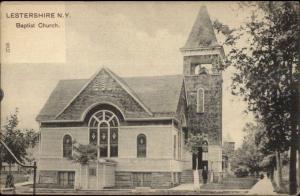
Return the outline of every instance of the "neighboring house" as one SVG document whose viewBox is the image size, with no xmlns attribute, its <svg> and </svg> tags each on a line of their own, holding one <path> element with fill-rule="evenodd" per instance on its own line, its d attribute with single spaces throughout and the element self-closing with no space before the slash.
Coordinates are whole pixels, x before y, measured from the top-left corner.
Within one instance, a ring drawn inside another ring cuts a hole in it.
<svg viewBox="0 0 300 196">
<path fill-rule="evenodd" d="M 18 172 L 22 171 L 22 167 L 17 164 L 11 164 L 11 171 L 14 172 Z M 9 164 L 5 162 L 3 162 L 2 165 L 1 171 L 2 170 L 1 172 L 5 173 L 9 172 Z"/>
<path fill-rule="evenodd" d="M 107 68 L 102 68 L 89 79 L 62 80 L 57 85 L 37 117 L 41 131 L 40 155 L 38 163 L 38 171 L 39 183 L 43 183 L 67 187 L 87 189 L 101 189 L 105 187 L 133 188 L 140 186 L 149 186 L 153 188 L 168 188 L 180 183 L 192 183 L 192 170 L 198 157 L 200 169 L 206 165 L 215 182 L 222 176 L 222 76 L 217 67 L 223 62 L 224 54 L 222 46 L 218 45 L 208 13 L 205 7 L 201 8 L 185 46 L 181 50 L 183 54 L 183 75 L 156 76 L 150 77 L 120 77 Z M 81 167 L 67 158 L 72 155 L 72 145 L 74 140 L 82 144 L 94 144 L 98 146 L 98 161 L 92 162 L 86 167 Z M 193 156 L 183 148 L 189 132 L 202 132 L 206 137 L 205 143 L 207 147 L 202 149 L 202 153 Z"/>
<path fill-rule="evenodd" d="M 235 142 L 233 142 L 229 137 L 225 139 L 223 143 L 223 171 L 227 173 L 232 175 L 233 173 L 231 166 L 231 164 L 235 149 Z"/>
<path fill-rule="evenodd" d="M 37 160 L 37 159 L 39 156 L 39 143 L 38 143 L 33 147 L 31 146 L 26 149 L 27 153 L 26 159 L 23 160 L 23 162 L 27 165 L 33 165 L 33 160 Z M 14 172 L 29 172 L 29 169 L 21 166 L 16 163 L 12 164 L 11 165 L 11 171 Z M 1 172 L 3 172 L 5 173 L 9 171 L 9 164 L 7 162 L 3 162 L 2 165 Z"/>
</svg>

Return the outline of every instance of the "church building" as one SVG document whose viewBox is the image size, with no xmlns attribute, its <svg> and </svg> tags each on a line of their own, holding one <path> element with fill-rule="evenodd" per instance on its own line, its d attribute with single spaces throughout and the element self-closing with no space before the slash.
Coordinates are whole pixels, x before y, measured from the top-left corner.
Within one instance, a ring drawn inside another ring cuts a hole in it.
<svg viewBox="0 0 300 196">
<path fill-rule="evenodd" d="M 120 77 L 108 68 L 102 68 L 88 79 L 80 79 L 60 80 L 35 120 L 39 121 L 41 138 L 38 162 L 38 183 L 42 186 L 80 189 L 89 190 L 98 190 L 111 187 L 120 188 L 148 187 L 155 188 L 169 188 L 182 183 L 193 183 L 192 172 L 198 161 L 198 169 L 208 169 L 209 182 L 219 182 L 222 177 L 222 72 L 218 69 L 224 58 L 223 47 L 218 44 L 206 7 L 202 6 L 200 10 L 184 47 L 180 49 L 183 56 L 183 74 L 177 75 L 138 77 Z M 71 159 L 76 144 L 89 145 L 94 145 L 97 149 L 96 159 L 86 164 L 81 164 Z M 189 133 L 201 133 L 205 139 L 203 146 L 199 148 L 199 153 L 193 155 L 186 151 L 185 144 L 188 138 Z"/>
</svg>

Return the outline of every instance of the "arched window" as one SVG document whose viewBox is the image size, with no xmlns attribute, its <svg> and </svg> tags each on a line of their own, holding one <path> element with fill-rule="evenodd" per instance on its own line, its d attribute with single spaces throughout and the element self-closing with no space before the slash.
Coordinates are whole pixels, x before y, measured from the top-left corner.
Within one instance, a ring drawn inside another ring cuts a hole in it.
<svg viewBox="0 0 300 196">
<path fill-rule="evenodd" d="M 205 92 L 203 88 L 199 88 L 197 91 L 197 113 L 204 113 L 205 101 Z"/>
<path fill-rule="evenodd" d="M 72 155 L 72 137 L 69 135 L 65 135 L 63 138 L 63 157 L 71 157 Z"/>
<path fill-rule="evenodd" d="M 143 134 L 139 134 L 137 137 L 137 157 L 146 157 L 146 136 Z"/>
<path fill-rule="evenodd" d="M 118 155 L 118 131 L 119 121 L 116 115 L 113 113 L 107 110 L 101 110 L 93 114 L 89 121 L 90 137 L 90 144 L 92 144 L 100 146 L 99 151 L 99 157 L 117 157 Z"/>
</svg>

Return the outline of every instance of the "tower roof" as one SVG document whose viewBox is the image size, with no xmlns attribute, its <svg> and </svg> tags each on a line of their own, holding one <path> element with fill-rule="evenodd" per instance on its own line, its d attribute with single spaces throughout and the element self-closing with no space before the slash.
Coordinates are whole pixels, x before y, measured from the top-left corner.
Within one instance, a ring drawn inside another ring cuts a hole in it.
<svg viewBox="0 0 300 196">
<path fill-rule="evenodd" d="M 182 49 L 192 49 L 201 48 L 206 47 L 204 48 L 210 47 L 219 46 L 213 28 L 208 12 L 206 6 L 201 6 L 198 15 L 190 33 L 185 45 Z"/>
</svg>

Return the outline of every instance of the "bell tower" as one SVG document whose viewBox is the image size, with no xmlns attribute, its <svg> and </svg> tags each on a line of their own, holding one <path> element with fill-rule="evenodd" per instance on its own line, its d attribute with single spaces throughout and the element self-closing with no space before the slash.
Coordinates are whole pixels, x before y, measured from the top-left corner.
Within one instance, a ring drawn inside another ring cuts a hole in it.
<svg viewBox="0 0 300 196">
<path fill-rule="evenodd" d="M 224 51 L 222 46 L 218 44 L 206 6 L 202 6 L 199 11 L 198 15 L 187 40 L 183 48 L 180 49 L 183 55 L 183 72 L 187 97 L 188 107 L 187 125 L 189 132 L 193 132 L 202 133 L 206 139 L 208 143 L 207 162 L 209 170 L 212 170 L 218 172 L 222 171 L 222 73 L 219 68 L 224 58 Z"/>
</svg>

